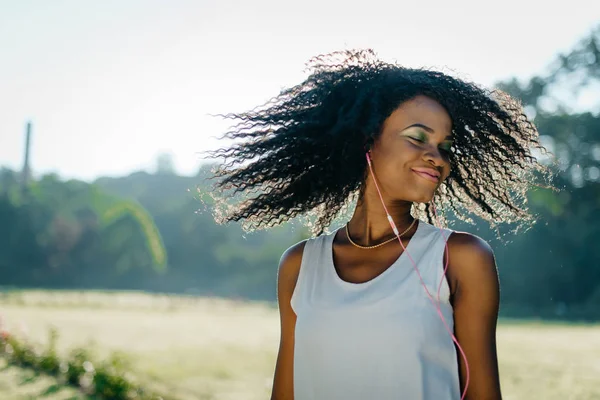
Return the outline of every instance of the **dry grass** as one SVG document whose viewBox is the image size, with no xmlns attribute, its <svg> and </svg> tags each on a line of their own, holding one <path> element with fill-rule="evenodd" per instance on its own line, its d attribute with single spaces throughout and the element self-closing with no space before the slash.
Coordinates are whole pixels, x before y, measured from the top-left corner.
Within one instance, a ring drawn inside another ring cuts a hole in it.
<svg viewBox="0 0 600 400">
<path fill-rule="evenodd" d="M 505 399 L 590 400 L 600 399 L 600 326 L 533 324 L 501 324 L 498 334 L 498 348 L 502 382 Z"/>
<path fill-rule="evenodd" d="M 132 355 L 133 366 L 140 379 L 150 386 L 161 388 L 183 399 L 253 400 L 268 399 L 278 343 L 279 331 L 277 310 L 270 304 L 236 302 L 217 299 L 201 299 L 189 297 L 155 296 L 131 293 L 65 292 L 20 292 L 15 294 L 0 296 L 0 310 L 12 330 L 24 330 L 34 340 L 44 342 L 49 326 L 54 325 L 60 330 L 59 345 L 63 351 L 92 342 L 102 358 L 115 349 Z M 600 399 L 600 326 L 556 325 L 537 323 L 502 323 L 497 333 L 504 400 L 536 399 L 551 400 L 585 400 Z M 19 397 L 5 397 L 0 379 L 0 398 L 16 399 Z"/>
</svg>

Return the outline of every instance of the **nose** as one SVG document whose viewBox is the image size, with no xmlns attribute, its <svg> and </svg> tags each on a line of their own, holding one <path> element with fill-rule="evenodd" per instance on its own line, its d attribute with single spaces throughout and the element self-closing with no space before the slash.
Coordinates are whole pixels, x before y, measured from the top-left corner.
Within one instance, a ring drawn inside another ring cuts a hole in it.
<svg viewBox="0 0 600 400">
<path fill-rule="evenodd" d="M 441 167 L 445 165 L 448 162 L 445 156 L 441 152 L 438 147 L 434 146 L 429 146 L 426 150 L 424 154 L 424 159 L 433 165 Z"/>
</svg>

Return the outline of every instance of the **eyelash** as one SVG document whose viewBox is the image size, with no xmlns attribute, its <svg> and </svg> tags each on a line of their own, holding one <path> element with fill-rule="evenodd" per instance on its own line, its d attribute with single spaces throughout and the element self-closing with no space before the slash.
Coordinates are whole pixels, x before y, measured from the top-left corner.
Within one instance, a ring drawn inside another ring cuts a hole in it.
<svg viewBox="0 0 600 400">
<path fill-rule="evenodd" d="M 453 150 L 449 149 L 440 148 L 441 151 L 448 155 L 452 153 L 452 151 Z M 420 143 L 425 143 L 425 141 L 419 139 L 414 137 L 408 136 L 409 138 L 414 140 Z"/>
</svg>

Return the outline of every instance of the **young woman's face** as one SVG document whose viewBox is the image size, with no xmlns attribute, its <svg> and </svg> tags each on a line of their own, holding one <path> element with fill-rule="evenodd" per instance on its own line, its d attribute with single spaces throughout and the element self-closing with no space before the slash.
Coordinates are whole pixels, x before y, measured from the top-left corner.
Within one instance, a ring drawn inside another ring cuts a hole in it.
<svg viewBox="0 0 600 400">
<path fill-rule="evenodd" d="M 386 120 L 383 125 L 382 133 L 375 142 L 370 153 L 373 165 L 373 169 L 380 187 L 385 196 L 394 200 L 400 200 L 426 203 L 430 201 L 439 185 L 447 178 L 450 173 L 449 153 L 452 145 L 451 133 L 452 129 L 452 121 L 448 113 L 439 103 L 432 99 L 424 96 L 418 96 L 401 104 Z"/>
</svg>

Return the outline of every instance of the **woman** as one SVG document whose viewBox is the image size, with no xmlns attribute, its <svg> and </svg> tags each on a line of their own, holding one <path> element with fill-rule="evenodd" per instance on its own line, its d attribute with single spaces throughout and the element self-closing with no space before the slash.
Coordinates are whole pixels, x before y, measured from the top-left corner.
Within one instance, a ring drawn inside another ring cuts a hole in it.
<svg viewBox="0 0 600 400">
<path fill-rule="evenodd" d="M 314 236 L 289 248 L 281 257 L 277 284 L 281 324 L 281 335 L 271 398 L 275 400 L 386 399 L 431 400 L 466 398 L 480 400 L 501 398 L 495 337 L 499 303 L 499 286 L 493 252 L 487 242 L 472 234 L 450 230 L 442 217 L 435 228 L 436 207 L 468 221 L 471 213 L 492 223 L 532 221 L 525 207 L 525 194 L 535 177 L 549 177 L 549 172 L 531 153 L 537 150 L 545 153 L 534 125 L 526 118 L 519 103 L 500 91 L 491 92 L 438 72 L 405 68 L 378 60 L 371 51 L 346 51 L 312 59 L 310 76 L 302 83 L 285 91 L 262 107 L 246 113 L 227 116 L 240 121 L 225 137 L 243 141 L 214 154 L 231 161 L 217 171 L 220 188 L 241 191 L 257 188 L 262 192 L 217 216 L 220 221 L 241 221 L 254 227 L 271 226 L 301 215 L 317 216 L 311 226 Z M 348 223 L 328 234 L 324 229 L 355 200 L 356 206 Z"/>
</svg>

